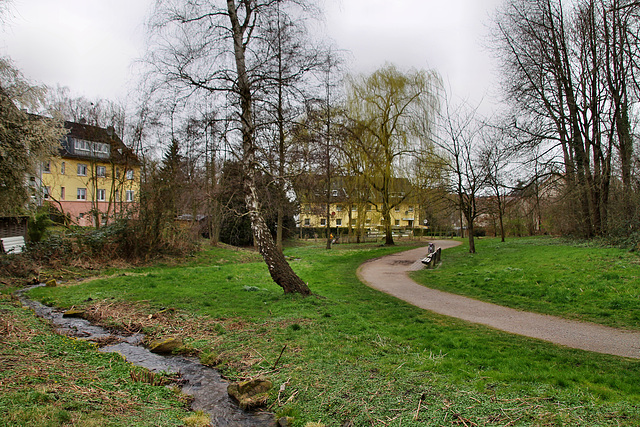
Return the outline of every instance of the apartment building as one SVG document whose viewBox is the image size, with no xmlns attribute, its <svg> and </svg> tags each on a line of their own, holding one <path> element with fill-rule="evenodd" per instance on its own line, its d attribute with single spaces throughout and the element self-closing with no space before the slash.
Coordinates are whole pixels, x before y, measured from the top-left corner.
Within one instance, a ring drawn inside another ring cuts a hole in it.
<svg viewBox="0 0 640 427">
<path fill-rule="evenodd" d="M 58 156 L 53 157 L 42 165 L 39 177 L 40 196 L 42 202 L 51 204 L 69 217 L 72 222 L 82 226 L 93 226 L 107 223 L 114 217 L 131 209 L 137 201 L 140 185 L 140 162 L 136 155 L 127 147 L 111 127 L 106 129 L 84 123 L 66 122 L 63 124 L 69 133 L 62 140 Z"/>
</svg>

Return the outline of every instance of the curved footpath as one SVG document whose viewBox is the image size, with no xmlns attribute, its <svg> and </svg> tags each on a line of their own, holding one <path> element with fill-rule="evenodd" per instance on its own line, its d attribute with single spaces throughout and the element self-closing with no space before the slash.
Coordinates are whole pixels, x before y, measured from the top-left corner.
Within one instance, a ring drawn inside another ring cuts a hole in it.
<svg viewBox="0 0 640 427">
<path fill-rule="evenodd" d="M 632 358 L 640 358 L 640 331 L 626 331 L 600 325 L 564 319 L 552 316 L 521 311 L 425 287 L 416 283 L 408 277 L 407 272 L 423 268 L 420 261 L 426 254 L 427 248 L 423 247 L 371 260 L 362 264 L 358 270 L 358 278 L 369 286 L 396 297 L 418 307 L 444 315 L 454 317 L 474 323 L 482 324 L 500 330 L 520 335 L 536 338 L 572 348 Z M 434 242 L 436 246 L 445 249 L 459 245 L 459 242 L 442 240 Z"/>
</svg>

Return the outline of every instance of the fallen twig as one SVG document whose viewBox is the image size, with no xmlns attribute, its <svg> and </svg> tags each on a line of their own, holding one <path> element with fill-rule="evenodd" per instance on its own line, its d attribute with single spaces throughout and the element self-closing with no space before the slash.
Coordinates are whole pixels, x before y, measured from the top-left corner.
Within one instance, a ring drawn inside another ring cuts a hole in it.
<svg viewBox="0 0 640 427">
<path fill-rule="evenodd" d="M 418 419 L 420 410 L 421 408 L 422 400 L 422 396 L 419 401 L 419 403 L 415 414 L 413 418 L 414 421 Z"/>
<path fill-rule="evenodd" d="M 272 370 L 275 370 L 277 365 L 281 358 L 286 348 L 287 348 L 287 344 L 285 344 L 281 351 L 280 355 L 279 356 L 275 362 L 273 366 Z"/>
</svg>

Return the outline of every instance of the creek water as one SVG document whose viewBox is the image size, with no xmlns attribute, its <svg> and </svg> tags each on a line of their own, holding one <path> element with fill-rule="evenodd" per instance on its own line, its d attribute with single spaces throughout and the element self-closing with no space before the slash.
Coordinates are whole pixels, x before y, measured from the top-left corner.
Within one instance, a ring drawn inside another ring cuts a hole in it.
<svg viewBox="0 0 640 427">
<path fill-rule="evenodd" d="M 151 352 L 141 345 L 144 337 L 141 333 L 129 336 L 112 333 L 81 318 L 63 317 L 63 312 L 30 299 L 24 295 L 26 291 L 43 285 L 36 285 L 19 291 L 18 296 L 23 306 L 30 308 L 39 316 L 50 321 L 59 333 L 89 341 L 98 341 L 111 337 L 117 344 L 101 347 L 99 351 L 120 354 L 133 364 L 147 369 L 155 373 L 164 372 L 180 374 L 182 392 L 193 397 L 192 409 L 202 411 L 210 415 L 212 425 L 218 427 L 266 427 L 275 425 L 273 414 L 244 411 L 227 395 L 228 382 L 215 370 L 203 365 L 195 358 L 172 355 L 160 355 Z"/>
</svg>

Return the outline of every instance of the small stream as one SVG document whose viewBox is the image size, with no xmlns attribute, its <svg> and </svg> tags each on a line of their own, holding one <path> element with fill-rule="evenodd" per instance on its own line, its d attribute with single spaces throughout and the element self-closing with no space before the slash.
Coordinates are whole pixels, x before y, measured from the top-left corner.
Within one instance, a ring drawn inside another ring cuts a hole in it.
<svg viewBox="0 0 640 427">
<path fill-rule="evenodd" d="M 119 343 L 100 348 L 101 352 L 119 353 L 132 363 L 156 373 L 165 372 L 180 374 L 182 392 L 193 397 L 192 409 L 203 411 L 211 416 L 211 425 L 218 427 L 269 427 L 275 425 L 274 415 L 267 413 L 255 413 L 242 410 L 227 394 L 227 381 L 215 370 L 203 365 L 195 358 L 172 355 L 159 355 L 151 352 L 142 346 L 143 334 L 124 336 L 112 333 L 101 327 L 93 325 L 85 319 L 64 317 L 62 312 L 54 308 L 46 306 L 25 296 L 24 292 L 43 285 L 42 284 L 19 290 L 17 294 L 22 304 L 30 308 L 39 316 L 50 321 L 59 333 L 89 341 L 101 340 L 113 336 Z"/>
</svg>

